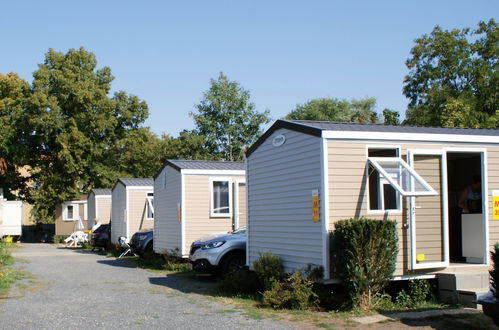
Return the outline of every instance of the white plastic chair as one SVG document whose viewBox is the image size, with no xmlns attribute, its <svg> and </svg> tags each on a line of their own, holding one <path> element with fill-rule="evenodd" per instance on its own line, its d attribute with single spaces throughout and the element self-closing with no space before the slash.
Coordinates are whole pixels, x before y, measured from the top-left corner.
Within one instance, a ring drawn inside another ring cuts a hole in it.
<svg viewBox="0 0 499 330">
<path fill-rule="evenodd" d="M 118 238 L 118 243 L 121 247 L 125 249 L 125 251 L 117 258 L 120 259 L 126 255 L 128 254 L 132 254 L 135 255 L 132 251 L 130 246 L 128 243 L 126 238 L 122 236 Z"/>
</svg>

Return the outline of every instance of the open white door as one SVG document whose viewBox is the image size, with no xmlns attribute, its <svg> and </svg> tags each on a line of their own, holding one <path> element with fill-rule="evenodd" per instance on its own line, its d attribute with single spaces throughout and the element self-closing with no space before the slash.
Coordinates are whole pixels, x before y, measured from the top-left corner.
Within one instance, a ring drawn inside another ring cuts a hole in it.
<svg viewBox="0 0 499 330">
<path fill-rule="evenodd" d="M 421 269 L 449 267 L 448 218 L 447 195 L 447 168 L 445 152 L 441 150 L 408 150 L 409 165 L 415 170 L 424 181 L 430 185 L 437 194 L 436 195 L 409 197 L 409 219 L 410 241 L 411 269 Z M 412 184 L 416 185 L 417 183 L 413 181 Z"/>
</svg>

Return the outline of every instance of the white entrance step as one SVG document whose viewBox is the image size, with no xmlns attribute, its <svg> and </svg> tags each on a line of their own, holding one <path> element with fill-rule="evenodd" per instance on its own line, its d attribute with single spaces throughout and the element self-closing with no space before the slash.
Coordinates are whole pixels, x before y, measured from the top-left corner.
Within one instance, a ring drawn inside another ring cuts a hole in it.
<svg viewBox="0 0 499 330">
<path fill-rule="evenodd" d="M 442 302 L 452 304 L 460 304 L 467 307 L 480 308 L 476 303 L 476 299 L 481 295 L 489 291 L 489 275 L 487 271 L 477 271 L 473 272 L 437 273 L 439 287 L 439 297 Z"/>
</svg>

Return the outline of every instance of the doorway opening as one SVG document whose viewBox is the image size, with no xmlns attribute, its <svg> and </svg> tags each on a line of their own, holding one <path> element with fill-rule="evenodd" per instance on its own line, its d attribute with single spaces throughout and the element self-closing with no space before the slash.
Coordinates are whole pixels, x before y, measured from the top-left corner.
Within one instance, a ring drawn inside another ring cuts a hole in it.
<svg viewBox="0 0 499 330">
<path fill-rule="evenodd" d="M 484 227 L 485 223 L 482 197 L 484 176 L 482 172 L 482 164 L 483 158 L 481 152 L 447 152 L 448 219 L 449 233 L 449 257 L 451 263 L 484 264 Z"/>
</svg>

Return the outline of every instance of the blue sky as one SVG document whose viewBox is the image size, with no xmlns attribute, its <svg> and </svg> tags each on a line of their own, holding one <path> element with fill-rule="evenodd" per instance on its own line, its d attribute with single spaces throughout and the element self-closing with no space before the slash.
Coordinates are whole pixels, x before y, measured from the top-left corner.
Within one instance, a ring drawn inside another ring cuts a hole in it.
<svg viewBox="0 0 499 330">
<path fill-rule="evenodd" d="M 280 119 L 298 104 L 314 98 L 333 97 L 344 99 L 376 97 L 378 112 L 387 107 L 404 113 L 408 101 L 402 94 L 403 79 L 407 71 L 404 62 L 408 58 L 414 40 L 439 25 L 446 29 L 469 27 L 474 28 L 480 20 L 498 19 L 499 1 L 486 0 L 464 1 L 458 0 L 380 1 L 160 1 L 6 1 L 0 4 L 0 73 L 16 72 L 28 81 L 49 48 L 64 52 L 82 46 L 96 55 L 100 67 L 109 65 L 114 76 L 113 90 L 124 90 L 148 102 L 151 114 L 145 124 L 158 134 L 164 133 L 175 135 L 181 130 L 195 128 L 189 115 L 209 87 L 209 81 L 222 71 L 249 91 L 258 111 L 270 110 L 272 119 Z"/>
</svg>

